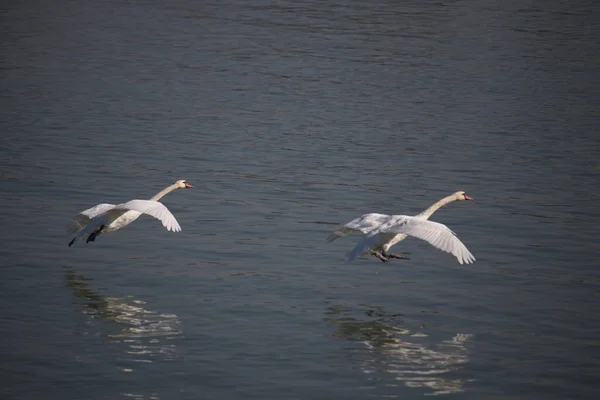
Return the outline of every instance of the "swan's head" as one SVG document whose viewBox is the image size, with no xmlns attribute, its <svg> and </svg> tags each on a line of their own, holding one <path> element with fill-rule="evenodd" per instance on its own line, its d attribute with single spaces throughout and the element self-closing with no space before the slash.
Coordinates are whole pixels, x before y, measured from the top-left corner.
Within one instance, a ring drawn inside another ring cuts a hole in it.
<svg viewBox="0 0 600 400">
<path fill-rule="evenodd" d="M 176 184 L 178 188 L 191 188 L 194 187 L 185 180 L 179 180 L 174 183 Z"/>
<path fill-rule="evenodd" d="M 456 200 L 474 200 L 469 196 L 463 191 L 459 191 L 454 194 Z"/>
</svg>

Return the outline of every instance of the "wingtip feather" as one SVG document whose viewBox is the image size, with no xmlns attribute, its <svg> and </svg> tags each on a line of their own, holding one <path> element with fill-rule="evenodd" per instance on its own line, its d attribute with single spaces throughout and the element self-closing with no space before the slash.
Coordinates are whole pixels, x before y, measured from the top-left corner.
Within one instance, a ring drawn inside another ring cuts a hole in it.
<svg viewBox="0 0 600 400">
<path fill-rule="evenodd" d="M 329 243 L 333 241 L 334 241 L 342 236 L 339 232 L 340 231 L 336 231 L 328 236 L 326 240 L 327 240 L 328 244 Z"/>
</svg>

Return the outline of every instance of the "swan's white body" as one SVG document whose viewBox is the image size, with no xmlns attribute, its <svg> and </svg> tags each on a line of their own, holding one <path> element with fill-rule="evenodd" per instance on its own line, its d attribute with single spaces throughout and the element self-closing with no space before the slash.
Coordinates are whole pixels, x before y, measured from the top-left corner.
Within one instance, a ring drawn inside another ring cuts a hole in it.
<svg viewBox="0 0 600 400">
<path fill-rule="evenodd" d="M 383 261 L 388 261 L 386 252 L 394 245 L 408 236 L 413 236 L 426 241 L 435 247 L 454 255 L 460 264 L 474 262 L 475 258 L 464 245 L 448 227 L 439 223 L 428 221 L 429 217 L 438 209 L 444 205 L 457 200 L 473 200 L 463 192 L 459 191 L 440 200 L 421 213 L 415 216 L 395 215 L 389 215 L 373 213 L 366 214 L 345 224 L 328 237 L 329 243 L 354 231 L 359 231 L 366 235 L 346 257 L 350 261 L 363 254 L 373 254 Z M 397 256 L 391 255 L 397 258 L 405 258 Z"/>
<path fill-rule="evenodd" d="M 132 200 L 128 202 L 117 205 L 103 203 L 83 211 L 76 216 L 69 223 L 67 227 L 67 233 L 72 234 L 77 233 L 76 237 L 70 242 L 69 247 L 77 240 L 85 236 L 92 235 L 91 240 L 97 235 L 101 233 L 112 232 L 122 228 L 128 225 L 144 214 L 152 216 L 160 220 L 167 230 L 177 232 L 182 230 L 176 219 L 165 206 L 157 201 L 175 189 L 184 188 L 191 188 L 192 186 L 184 180 L 179 180 L 158 193 L 149 200 Z"/>
</svg>

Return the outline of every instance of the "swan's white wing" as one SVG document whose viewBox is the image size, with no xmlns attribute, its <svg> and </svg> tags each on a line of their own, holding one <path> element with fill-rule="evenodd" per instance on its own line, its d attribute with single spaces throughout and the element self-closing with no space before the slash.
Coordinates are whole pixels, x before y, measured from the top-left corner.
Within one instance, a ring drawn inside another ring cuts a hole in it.
<svg viewBox="0 0 600 400">
<path fill-rule="evenodd" d="M 375 245 L 379 241 L 378 234 L 369 234 L 361 240 L 355 247 L 353 250 L 346 254 L 346 261 L 353 261 L 357 257 L 365 252 L 365 250 Z"/>
<path fill-rule="evenodd" d="M 390 218 L 389 215 L 374 213 L 368 213 L 370 214 L 365 214 L 345 224 L 339 228 L 328 237 L 326 241 L 331 242 L 354 231 L 359 231 L 366 234 L 379 226 Z"/>
<path fill-rule="evenodd" d="M 103 206 L 105 211 L 91 218 L 87 224 L 79 231 L 77 235 L 69 244 L 70 247 L 76 241 L 81 238 L 91 234 L 103 225 L 108 226 L 118 218 L 127 212 L 132 210 L 152 216 L 160 220 L 167 230 L 177 232 L 182 230 L 174 216 L 171 213 L 163 204 L 156 201 L 148 200 L 133 200 L 122 204 L 116 205 L 103 204 L 95 207 Z"/>
<path fill-rule="evenodd" d="M 166 206 L 159 202 L 150 200 L 132 200 L 128 202 L 114 206 L 111 210 L 107 212 L 113 218 L 117 218 L 125 212 L 131 210 L 137 211 L 141 213 L 149 215 L 161 221 L 164 227 L 169 231 L 180 232 L 181 228 L 178 222 Z"/>
<path fill-rule="evenodd" d="M 390 232 L 382 232 L 377 229 L 367 234 L 355 247 L 352 251 L 346 254 L 346 260 L 351 261 L 365 253 L 371 249 L 377 249 L 381 250 L 382 246 L 389 243 L 398 234 Z"/>
<path fill-rule="evenodd" d="M 106 204 L 102 204 L 98 206 L 111 206 L 109 207 L 104 207 L 105 211 L 88 220 L 88 223 L 84 226 L 80 228 L 75 238 L 69 243 L 69 247 L 75 243 L 78 240 L 89 235 L 95 231 L 103 225 L 107 226 L 113 221 L 109 212 L 111 210 L 117 206 Z M 84 221 L 83 218 L 78 221 Z M 73 231 L 76 232 L 77 230 Z"/>
<path fill-rule="evenodd" d="M 88 224 L 81 229 L 72 243 L 79 239 L 88 235 L 97 230 L 102 225 L 108 226 L 112 221 L 109 209 L 103 213 L 96 216 L 90 220 Z M 117 206 L 113 206 L 113 208 Z"/>
<path fill-rule="evenodd" d="M 114 208 L 116 206 L 111 204 L 102 203 L 90 208 L 83 211 L 77 215 L 67 224 L 66 231 L 69 234 L 73 234 L 75 233 L 87 225 L 93 218 Z"/>
<path fill-rule="evenodd" d="M 464 263 L 469 264 L 475 261 L 475 258 L 464 245 L 448 227 L 443 224 L 419 218 L 404 216 L 393 216 L 389 221 L 378 228 L 377 231 L 383 233 L 387 232 L 396 234 L 401 233 L 416 237 L 426 241 L 435 247 L 443 251 L 453 254 L 458 260 L 460 264 Z"/>
</svg>

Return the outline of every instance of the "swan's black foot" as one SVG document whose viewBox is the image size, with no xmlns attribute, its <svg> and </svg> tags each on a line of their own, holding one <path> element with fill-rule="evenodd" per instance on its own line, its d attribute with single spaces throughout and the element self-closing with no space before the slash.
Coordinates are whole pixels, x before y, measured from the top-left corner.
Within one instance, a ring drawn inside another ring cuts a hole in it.
<svg viewBox="0 0 600 400">
<path fill-rule="evenodd" d="M 382 254 L 377 252 L 373 252 L 372 255 L 376 257 L 383 262 L 387 262 L 390 260 Z"/>
<path fill-rule="evenodd" d="M 74 238 L 69 242 L 68 246 L 71 247 L 76 240 L 76 237 Z"/>
<path fill-rule="evenodd" d="M 104 225 L 101 225 L 98 229 L 90 234 L 87 239 L 86 242 L 87 243 L 95 241 L 95 239 L 101 232 L 103 228 L 104 230 Z"/>
<path fill-rule="evenodd" d="M 402 253 L 401 254 L 397 254 L 382 252 L 382 255 L 387 258 L 390 259 L 410 259 L 408 256 Z"/>
</svg>

